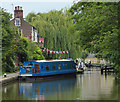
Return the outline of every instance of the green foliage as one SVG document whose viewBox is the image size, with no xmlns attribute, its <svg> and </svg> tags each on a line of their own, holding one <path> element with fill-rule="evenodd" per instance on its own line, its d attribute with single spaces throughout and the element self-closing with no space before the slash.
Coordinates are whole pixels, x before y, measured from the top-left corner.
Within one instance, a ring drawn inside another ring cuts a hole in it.
<svg viewBox="0 0 120 102">
<path fill-rule="evenodd" d="M 23 37 L 16 40 L 18 41 L 15 41 L 16 45 L 17 46 L 13 48 L 17 48 L 13 51 L 17 54 L 16 55 L 18 58 L 19 63 L 22 62 L 23 64 L 23 62 L 28 60 L 28 55 L 29 57 L 28 52 L 28 47 L 27 49 L 28 43 L 29 43 L 27 38 Z"/>
<path fill-rule="evenodd" d="M 78 3 L 73 5 L 70 9 L 69 11 L 71 12 L 72 16 L 72 17 L 75 21 L 75 29 L 80 33 L 75 35 L 76 37 L 77 35 L 76 43 L 78 43 L 83 48 L 88 51 L 96 54 L 96 57 L 101 58 L 103 58 L 115 64 L 116 68 L 120 70 L 120 47 L 119 38 L 118 17 L 118 10 L 120 6 L 120 4 L 116 2 L 117 3 L 109 2 L 78 2 Z"/>
<path fill-rule="evenodd" d="M 27 49 L 28 47 L 28 59 L 31 60 L 40 60 L 45 59 L 43 55 L 41 50 L 40 50 L 39 46 L 34 43 L 35 42 L 29 41 L 28 45 Z"/>
<path fill-rule="evenodd" d="M 81 54 L 80 49 L 81 51 L 80 46 L 76 46 L 75 41 L 75 37 L 77 37 L 73 35 L 74 31 L 76 33 L 74 29 L 73 22 L 70 18 L 69 20 L 70 14 L 70 13 L 66 11 L 63 12 L 63 10 L 58 11 L 54 10 L 55 11 L 51 11 L 48 13 L 37 13 L 39 14 L 30 13 L 27 15 L 26 20 L 27 21 L 33 25 L 34 25 L 37 30 L 38 30 L 39 34 L 39 35 L 44 37 L 45 42 L 44 46 L 49 49 L 55 51 L 64 51 L 68 50 L 69 51 L 69 55 L 67 54 L 60 54 L 62 55 L 56 54 L 50 54 L 49 57 L 50 57 L 54 58 L 52 59 L 59 58 L 59 56 L 62 56 L 62 58 L 66 58 L 70 57 L 74 59 L 77 57 L 81 57 L 80 54 L 80 52 Z M 46 58 L 48 58 L 48 55 L 48 54 L 44 52 L 45 53 L 43 53 Z"/>
<path fill-rule="evenodd" d="M 14 27 L 13 26 L 10 20 L 11 19 L 11 15 L 10 14 L 6 12 L 2 9 L 0 13 L 2 14 L 2 65 L 3 71 L 11 72 L 12 70 L 12 68 L 14 68 L 13 54 L 12 51 L 13 47 L 12 47 L 14 43 L 13 44 L 14 40 L 14 39 L 16 35 L 15 34 L 16 28 Z"/>
<path fill-rule="evenodd" d="M 41 51 L 39 47 L 33 42 L 25 37 L 22 37 L 20 38 L 16 41 L 17 45 L 16 43 L 17 47 L 16 45 L 16 50 L 13 51 L 17 54 L 16 55 L 18 58 L 19 63 L 22 63 L 29 60 L 40 60 L 44 59 L 44 56 L 43 56 Z"/>
</svg>

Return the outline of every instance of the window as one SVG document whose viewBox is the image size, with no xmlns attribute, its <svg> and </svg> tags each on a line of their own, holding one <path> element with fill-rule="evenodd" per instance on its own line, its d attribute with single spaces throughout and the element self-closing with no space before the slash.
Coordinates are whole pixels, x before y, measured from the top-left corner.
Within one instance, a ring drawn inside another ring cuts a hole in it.
<svg viewBox="0 0 120 102">
<path fill-rule="evenodd" d="M 61 67 L 61 64 L 58 64 L 58 68 L 60 71 Z"/>
<path fill-rule="evenodd" d="M 34 67 L 34 73 L 36 73 L 36 69 Z"/>
<path fill-rule="evenodd" d="M 52 69 L 55 70 L 55 65 L 52 65 Z"/>
<path fill-rule="evenodd" d="M 72 70 L 72 64 L 71 62 L 70 67 Z"/>
<path fill-rule="evenodd" d="M 65 69 L 65 64 L 63 64 L 63 68 Z"/>
<path fill-rule="evenodd" d="M 20 18 L 16 18 L 15 21 L 15 26 L 20 26 Z"/>
<path fill-rule="evenodd" d="M 65 68 L 67 69 L 67 64 L 65 64 Z"/>
<path fill-rule="evenodd" d="M 35 30 L 33 33 L 33 41 L 35 41 Z"/>
<path fill-rule="evenodd" d="M 41 65 L 41 69 L 43 69 L 43 65 Z"/>
<path fill-rule="evenodd" d="M 37 30 L 33 29 L 33 42 L 37 42 Z"/>
<path fill-rule="evenodd" d="M 46 71 L 49 71 L 49 66 L 47 65 L 45 65 Z"/>
</svg>

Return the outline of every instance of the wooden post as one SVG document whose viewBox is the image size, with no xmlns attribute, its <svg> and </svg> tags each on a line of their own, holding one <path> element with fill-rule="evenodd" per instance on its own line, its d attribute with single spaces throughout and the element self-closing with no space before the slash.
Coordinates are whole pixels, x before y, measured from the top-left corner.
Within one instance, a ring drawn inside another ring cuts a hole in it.
<svg viewBox="0 0 120 102">
<path fill-rule="evenodd" d="M 101 74 L 103 74 L 103 68 L 101 68 Z"/>
<path fill-rule="evenodd" d="M 105 76 L 107 73 L 107 65 L 105 65 Z"/>
</svg>

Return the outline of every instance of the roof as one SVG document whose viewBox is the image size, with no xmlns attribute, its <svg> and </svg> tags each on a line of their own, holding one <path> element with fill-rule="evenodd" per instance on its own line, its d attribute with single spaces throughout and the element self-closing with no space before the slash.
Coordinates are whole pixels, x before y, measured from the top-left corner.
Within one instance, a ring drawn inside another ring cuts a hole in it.
<svg viewBox="0 0 120 102">
<path fill-rule="evenodd" d="M 73 61 L 69 59 L 59 59 L 61 60 L 55 59 L 57 60 L 36 60 L 36 62 L 51 62 L 64 61 Z"/>
</svg>

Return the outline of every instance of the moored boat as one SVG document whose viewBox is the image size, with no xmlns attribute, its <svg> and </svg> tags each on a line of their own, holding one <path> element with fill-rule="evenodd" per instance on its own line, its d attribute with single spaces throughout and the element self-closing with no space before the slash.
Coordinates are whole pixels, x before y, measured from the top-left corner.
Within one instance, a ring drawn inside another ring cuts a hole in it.
<svg viewBox="0 0 120 102">
<path fill-rule="evenodd" d="M 63 59 L 59 60 L 44 60 L 32 61 L 28 61 L 23 63 L 23 67 L 22 65 L 20 68 L 19 76 L 24 77 L 22 76 L 27 77 L 39 77 L 50 76 L 55 75 L 68 74 L 75 73 L 77 72 L 76 67 L 76 66 L 73 60 L 66 59 Z"/>
<path fill-rule="evenodd" d="M 85 71 L 82 69 L 77 69 L 77 73 L 83 73 Z"/>
</svg>

